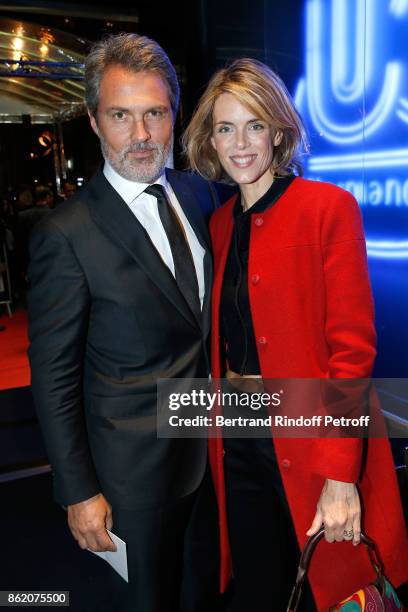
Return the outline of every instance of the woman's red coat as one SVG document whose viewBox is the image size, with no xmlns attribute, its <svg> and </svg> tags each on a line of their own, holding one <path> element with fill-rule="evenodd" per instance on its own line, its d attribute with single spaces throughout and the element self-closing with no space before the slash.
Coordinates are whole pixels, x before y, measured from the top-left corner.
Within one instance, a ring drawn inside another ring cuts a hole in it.
<svg viewBox="0 0 408 612">
<path fill-rule="evenodd" d="M 250 253 L 248 274 L 249 294 L 255 335 L 263 378 L 365 378 L 370 377 L 375 356 L 375 334 L 371 293 L 368 275 L 364 237 L 359 207 L 351 194 L 333 185 L 298 178 L 267 212 L 251 215 Z M 364 531 L 376 541 L 388 578 L 397 586 L 408 579 L 408 542 L 388 439 L 369 439 L 366 460 L 362 468 L 362 441 L 357 439 L 276 439 L 275 447 L 284 486 L 299 544 L 303 547 L 325 479 L 358 482 L 362 499 Z M 364 547 L 345 542 L 329 544 L 322 540 L 313 556 L 309 576 L 318 609 L 323 611 L 371 581 L 375 576 Z M 215 265 L 212 312 L 212 369 L 214 378 L 221 377 L 219 334 L 219 306 L 224 270 L 232 234 L 235 197 L 215 212 L 210 223 Z M 210 460 L 218 499 L 221 536 L 221 589 L 225 589 L 231 573 L 226 514 L 222 438 L 212 438 L 209 443 Z"/>
</svg>

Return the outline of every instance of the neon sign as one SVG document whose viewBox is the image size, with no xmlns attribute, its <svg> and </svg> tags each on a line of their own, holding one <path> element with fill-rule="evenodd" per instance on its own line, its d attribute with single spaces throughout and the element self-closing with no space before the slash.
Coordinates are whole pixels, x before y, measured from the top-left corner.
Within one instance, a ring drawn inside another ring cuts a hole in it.
<svg viewBox="0 0 408 612">
<path fill-rule="evenodd" d="M 408 19 L 408 0 L 306 0 L 306 73 L 296 88 L 295 101 L 309 129 L 315 154 L 308 161 L 306 174 L 311 178 L 333 182 L 352 192 L 362 207 L 367 233 L 367 246 L 370 257 L 408 259 L 408 171 L 408 67 L 406 59 L 406 43 Z"/>
</svg>

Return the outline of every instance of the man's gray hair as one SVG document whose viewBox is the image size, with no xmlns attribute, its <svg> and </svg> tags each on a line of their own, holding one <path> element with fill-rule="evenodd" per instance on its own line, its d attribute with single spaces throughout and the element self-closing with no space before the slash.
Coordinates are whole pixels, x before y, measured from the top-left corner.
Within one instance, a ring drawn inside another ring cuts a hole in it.
<svg viewBox="0 0 408 612">
<path fill-rule="evenodd" d="M 166 53 L 158 43 L 147 37 L 132 33 L 123 33 L 121 34 L 108 36 L 92 46 L 85 62 L 85 98 L 88 109 L 92 115 L 96 115 L 98 105 L 100 84 L 106 70 L 112 66 L 120 66 L 132 72 L 150 71 L 155 72 L 162 78 L 168 89 L 171 106 L 174 116 L 177 114 L 180 92 L 178 81 L 175 69 Z"/>
</svg>

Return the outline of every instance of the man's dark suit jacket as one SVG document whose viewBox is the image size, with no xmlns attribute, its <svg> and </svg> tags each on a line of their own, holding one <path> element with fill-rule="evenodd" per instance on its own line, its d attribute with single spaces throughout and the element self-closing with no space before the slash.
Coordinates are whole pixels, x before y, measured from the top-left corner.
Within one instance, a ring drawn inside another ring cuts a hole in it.
<svg viewBox="0 0 408 612">
<path fill-rule="evenodd" d="M 207 377 L 209 369 L 206 344 L 208 335 L 212 268 L 206 219 L 214 207 L 215 199 L 208 183 L 194 175 L 168 170 L 167 177 L 202 246 L 206 249 L 204 264 L 206 291 L 201 323 L 196 321 L 173 277 L 152 244 L 146 232 L 126 204 L 108 182 L 101 171 L 69 201 L 62 204 L 34 229 L 31 241 L 29 308 L 30 359 L 32 371 L 32 390 L 54 475 L 54 491 L 57 502 L 67 505 L 87 499 L 102 491 L 112 506 L 120 508 L 133 508 L 154 505 L 177 499 L 194 491 L 202 479 L 206 462 L 206 440 L 156 439 L 156 378 Z"/>
<path fill-rule="evenodd" d="M 21 259 L 22 271 L 24 275 L 27 273 L 27 269 L 29 258 L 29 241 L 31 233 L 35 225 L 45 218 L 52 210 L 47 206 L 33 206 L 18 213 L 17 232 L 16 239 L 17 237 L 17 247 L 19 255 Z"/>
</svg>

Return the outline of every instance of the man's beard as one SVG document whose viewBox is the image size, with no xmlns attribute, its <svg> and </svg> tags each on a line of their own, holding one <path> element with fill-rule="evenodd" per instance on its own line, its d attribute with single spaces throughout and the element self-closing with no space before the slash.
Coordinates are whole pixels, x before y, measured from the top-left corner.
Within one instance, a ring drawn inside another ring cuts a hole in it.
<svg viewBox="0 0 408 612">
<path fill-rule="evenodd" d="M 131 181 L 145 183 L 151 183 L 158 179 L 162 174 L 173 145 L 173 137 L 166 146 L 158 143 L 137 143 L 115 153 L 100 134 L 101 151 L 104 157 L 111 165 L 115 171 L 123 177 Z M 146 159 L 128 157 L 128 154 L 132 152 L 139 152 L 140 151 L 153 151 Z"/>
</svg>

